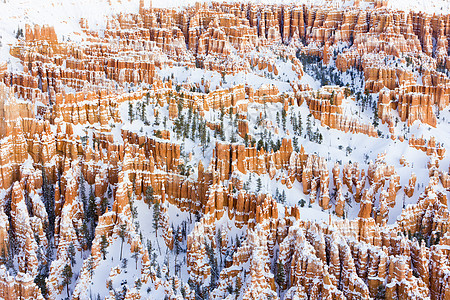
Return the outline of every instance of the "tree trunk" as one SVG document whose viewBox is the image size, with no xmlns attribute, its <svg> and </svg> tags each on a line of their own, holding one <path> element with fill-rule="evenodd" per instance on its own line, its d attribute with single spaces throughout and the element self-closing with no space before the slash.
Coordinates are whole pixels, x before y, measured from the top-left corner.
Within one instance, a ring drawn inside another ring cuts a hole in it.
<svg viewBox="0 0 450 300">
<path fill-rule="evenodd" d="M 122 255 L 123 243 L 123 239 L 121 242 L 120 256 L 120 260 L 122 260 Z"/>
</svg>

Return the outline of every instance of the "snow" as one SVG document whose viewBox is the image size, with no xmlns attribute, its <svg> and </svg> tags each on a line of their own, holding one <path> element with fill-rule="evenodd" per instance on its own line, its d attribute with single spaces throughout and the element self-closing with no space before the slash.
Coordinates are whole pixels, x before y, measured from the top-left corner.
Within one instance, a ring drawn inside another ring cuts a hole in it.
<svg viewBox="0 0 450 300">
<path fill-rule="evenodd" d="M 425 12 L 429 14 L 448 14 L 450 11 L 450 1 L 446 0 L 389 0 L 388 4 L 388 8 L 409 11 L 421 11 Z"/>
<path fill-rule="evenodd" d="M 108 252 L 105 257 L 105 260 L 101 260 L 99 264 L 95 269 L 91 283 L 90 292 L 95 297 L 98 293 L 103 298 L 107 295 L 109 295 L 109 291 L 106 285 L 107 281 L 111 278 L 113 290 L 122 291 L 122 283 L 133 284 L 134 281 L 140 278 L 142 264 L 138 261 L 136 269 L 135 261 L 132 257 L 131 247 L 129 243 L 124 242 L 123 247 L 122 258 L 127 260 L 127 268 L 123 270 L 121 269 L 122 263 L 119 259 L 120 255 L 121 243 L 120 239 L 117 239 L 106 248 Z M 118 274 L 110 278 L 110 274 L 115 267 L 117 267 L 122 271 Z"/>
<path fill-rule="evenodd" d="M 223 89 L 232 87 L 238 84 L 247 84 L 253 87 L 255 90 L 266 84 L 273 84 L 277 86 L 280 92 L 288 92 L 293 90 L 287 80 L 297 77 L 290 67 L 286 67 L 279 73 L 282 74 L 285 69 L 284 75 L 273 79 L 251 72 L 239 72 L 234 75 L 225 75 L 225 79 L 221 86 L 222 76 L 218 71 L 211 71 L 197 68 L 173 67 L 169 68 L 158 69 L 158 74 L 161 78 L 174 77 L 175 82 L 182 84 L 200 84 L 203 79 L 210 82 L 209 90 L 212 91 L 219 89 Z M 318 82 L 308 75 L 299 83 L 307 83 L 312 86 L 317 87 Z M 200 91 L 205 92 L 205 88 L 203 86 Z"/>
<path fill-rule="evenodd" d="M 299 106 L 289 106 L 285 131 L 277 121 L 277 115 L 281 115 L 282 103 L 256 104 L 243 99 L 248 105 L 249 134 L 257 140 L 266 138 L 266 131 L 273 141 L 297 137 L 307 154 L 314 153 L 327 159 L 328 170 L 336 163 L 358 162 L 360 167 L 366 170 L 368 162 L 376 160 L 379 154 L 385 153 L 385 164 L 394 166 L 400 178 L 400 186 L 406 186 L 412 173 L 416 173 L 418 182 L 412 198 L 405 198 L 405 205 L 416 203 L 429 180 L 427 164 L 430 160 L 425 152 L 409 147 L 407 139 L 402 142 L 390 138 L 388 126 L 381 124 L 377 127 L 383 135 L 377 139 L 363 134 L 347 133 L 322 126 L 319 121 L 311 117 L 312 131 L 318 130 L 323 136 L 323 143 L 319 144 L 308 139 L 305 134 L 307 116 L 311 113 L 306 103 Z M 60 39 L 82 40 L 79 22 L 80 17 L 87 18 L 92 29 L 102 29 L 105 25 L 105 16 L 117 13 L 138 12 L 139 0 L 59 1 L 41 1 L 23 0 L 0 2 L 0 33 L 1 37 L 0 60 L 10 60 L 9 68 L 20 70 L 17 60 L 9 55 L 8 45 L 15 42 L 14 32 L 19 27 L 24 29 L 25 23 L 54 25 Z M 224 77 L 218 72 L 195 68 L 189 69 L 182 66 L 167 67 L 156 70 L 161 77 L 173 77 L 174 82 L 180 84 L 200 84 L 203 79 L 210 82 L 210 90 L 224 89 L 239 84 L 247 84 L 257 89 L 264 85 L 273 84 L 283 93 L 293 93 L 289 81 L 297 78 L 291 63 L 273 57 L 279 76 L 268 77 L 265 70 L 248 70 Z M 295 180 L 289 190 L 280 180 L 287 172 L 279 169 L 273 180 L 267 175 L 234 173 L 243 182 L 249 182 L 248 193 L 260 192 L 275 195 L 284 191 L 286 195 L 286 202 L 278 204 L 280 217 L 284 215 L 284 206 L 300 206 L 300 219 L 327 222 L 329 218 L 338 219 L 331 211 L 322 211 L 317 201 L 309 206 L 309 195 L 305 194 L 302 184 Z M 124 285 L 131 286 L 141 275 L 141 262 L 136 269 L 129 244 L 124 242 L 123 255 L 128 261 L 128 268 L 122 268 L 119 259 L 120 241 L 116 236 L 108 248 L 108 254 L 95 270 L 91 285 L 94 295 L 99 294 L 103 297 L 110 293 L 105 284 L 113 271 L 119 273 L 111 277 L 113 290 L 121 290 Z M 150 100 L 144 113 L 148 123 L 141 121 L 137 106 L 147 101 L 143 100 L 121 103 L 118 108 L 122 122 L 111 124 L 114 143 L 124 144 L 120 130 L 129 130 L 140 135 L 152 136 L 155 130 L 171 129 L 174 124 L 168 117 L 168 107 L 160 107 Z M 186 253 L 182 252 L 177 256 L 166 247 L 161 229 L 156 236 L 152 223 L 153 209 L 141 200 L 136 200 L 137 216 L 135 222 L 143 236 L 143 246 L 150 240 L 155 249 L 157 263 L 162 266 L 166 263 L 173 267 L 176 261 L 182 264 L 181 272 L 177 274 L 184 283 L 189 277 L 186 266 Z M 441 111 L 436 129 L 416 121 L 406 132 L 403 128 L 405 123 L 400 121 L 394 128 L 395 135 L 402 135 L 429 138 L 433 136 L 445 145 L 450 145 L 450 133 L 447 129 L 450 123 L 450 110 Z M 214 145 L 219 139 L 211 135 L 211 141 L 203 153 L 198 138 L 177 139 L 173 131 L 168 142 L 182 144 L 182 160 L 195 171 L 200 161 L 207 167 L 212 158 Z M 392 8 L 440 13 L 450 11 L 450 2 L 446 0 L 421 1 L 417 0 L 398 0 L 389 2 L 388 6 Z M 348 97 L 342 104 L 343 115 L 356 119 L 362 124 L 372 124 L 372 108 L 361 109 L 361 104 Z M 177 227 L 187 224 L 187 233 L 191 232 L 195 223 L 195 217 L 171 204 L 167 205 L 170 226 Z M 216 224 L 216 229 L 226 228 L 230 237 L 245 235 L 246 227 L 239 229 L 226 213 Z M 100 124 L 86 125 L 73 125 L 74 136 L 87 136 L 92 146 L 93 131 L 101 128 Z M 389 210 L 389 224 L 393 224 L 402 211 L 404 192 L 399 190 L 395 207 Z M 295 3 L 301 3 L 347 7 L 354 1 L 301 0 Z M 152 282 L 142 286 L 143 294 L 152 299 L 163 299 L 163 289 L 155 290 Z M 158 0 L 151 3 L 155 7 L 167 7 L 192 4 L 193 1 Z M 308 84 L 316 91 L 322 84 L 306 71 L 299 83 Z M 297 136 L 288 117 L 299 115 L 303 121 L 303 133 Z M 342 81 L 353 85 L 357 91 L 363 91 L 363 82 L 359 80 L 355 85 L 348 73 L 340 74 Z M 349 220 L 356 218 L 359 211 L 359 204 L 352 200 L 347 210 Z M 218 111 L 206 111 L 203 119 L 219 123 Z M 32 161 L 30 157 L 21 167 L 23 175 L 33 169 Z M 450 162 L 450 156 L 448 152 L 440 164 L 440 170 L 446 170 Z M 275 0 L 255 1 L 259 3 L 291 3 L 291 1 Z M 269 126 L 256 126 L 261 113 Z M 225 126 L 225 140 L 230 140 L 232 126 Z M 77 253 L 77 262 L 74 270 L 78 273 L 80 269 L 81 254 Z M 403 155 L 408 159 L 409 165 L 403 166 L 398 162 Z M 234 116 L 224 115 L 224 124 L 231 124 Z M 131 122 L 128 115 L 130 104 L 136 118 Z M 0 199 L 5 199 L 6 191 L 0 190 Z M 27 211 L 23 201 L 17 209 Z M 369 2 L 361 1 L 360 7 L 370 6 Z M 261 179 L 261 192 L 257 187 L 257 178 Z M 195 180 L 197 174 L 193 173 L 187 180 Z M 159 124 L 155 118 L 155 111 L 159 111 Z M 175 275 L 174 268 L 169 268 L 169 275 Z M 376 102 L 378 95 L 372 94 L 371 98 Z M 192 160 L 187 160 L 188 153 L 192 153 Z M 343 194 L 350 191 L 343 185 Z M 201 85 L 200 91 L 205 93 L 205 87 Z M 419 85 L 422 81 L 420 75 L 417 79 Z M 239 143 L 243 142 L 242 138 L 236 137 Z M 351 149 L 351 154 L 346 151 L 347 146 Z M 388 182 L 380 190 L 386 190 Z M 305 205 L 301 207 L 301 200 L 305 200 Z M 71 290 L 75 285 L 75 279 L 71 285 Z M 394 118 L 399 114 L 393 111 Z M 186 108 L 182 113 L 187 114 Z"/>
</svg>

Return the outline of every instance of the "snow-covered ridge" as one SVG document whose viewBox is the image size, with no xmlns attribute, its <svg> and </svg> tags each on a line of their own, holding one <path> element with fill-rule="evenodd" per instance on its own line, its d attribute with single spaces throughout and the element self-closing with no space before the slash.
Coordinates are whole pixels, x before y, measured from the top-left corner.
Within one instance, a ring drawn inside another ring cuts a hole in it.
<svg viewBox="0 0 450 300">
<path fill-rule="evenodd" d="M 139 7 L 139 0 L 81 0 L 77 1 L 71 0 L 21 0 L 19 1 L 8 0 L 0 2 L 0 33 L 5 30 L 9 32 L 26 23 L 34 23 L 41 24 L 58 25 L 57 33 L 71 32 L 79 28 L 79 22 L 80 18 L 86 18 L 89 22 L 90 28 L 95 29 L 104 24 L 104 17 L 111 14 L 137 12 Z M 373 6 L 374 0 L 278 0 L 250 0 L 246 1 L 236 0 L 229 0 L 227 1 L 219 0 L 216 2 L 244 2 L 264 4 L 299 4 L 341 7 L 357 6 L 364 9 Z M 446 0 L 387 0 L 387 5 L 389 8 L 406 10 L 423 11 L 431 14 L 436 13 L 440 13 L 445 14 L 450 12 L 450 1 Z M 209 0 L 144 0 L 144 5 L 161 8 L 166 7 L 174 7 L 191 5 L 197 2 L 213 2 Z"/>
<path fill-rule="evenodd" d="M 5 0 L 0 2 L 0 61 L 15 61 L 9 54 L 9 45 L 16 43 L 15 35 L 19 28 L 23 30 L 26 24 L 34 24 L 54 26 L 59 39 L 81 40 L 80 34 L 81 30 L 79 22 L 81 18 L 87 19 L 91 29 L 95 30 L 104 28 L 106 22 L 104 17 L 120 13 L 136 13 L 139 9 L 140 0 L 81 0 L 77 1 L 71 0 Z M 362 9 L 373 7 L 374 0 L 248 0 L 244 1 L 238 0 L 218 0 L 215 2 L 242 2 L 264 4 L 300 4 L 325 6 L 337 8 L 356 6 Z M 443 14 L 450 13 L 450 1 L 446 0 L 388 0 L 387 7 L 393 9 L 421 11 L 431 14 Z M 188 6 L 197 2 L 204 3 L 213 1 L 207 0 L 144 0 L 144 6 L 159 8 Z"/>
</svg>

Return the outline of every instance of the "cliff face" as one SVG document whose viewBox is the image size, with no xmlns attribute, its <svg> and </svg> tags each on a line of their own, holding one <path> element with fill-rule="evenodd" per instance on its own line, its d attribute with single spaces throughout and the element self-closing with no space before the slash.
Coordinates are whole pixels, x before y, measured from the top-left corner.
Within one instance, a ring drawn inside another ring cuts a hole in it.
<svg viewBox="0 0 450 300">
<path fill-rule="evenodd" d="M 138 13 L 109 16 L 102 31 L 85 19 L 79 20 L 81 42 L 63 39 L 48 25 L 25 25 L 25 37 L 10 47 L 10 53 L 24 68 L 17 72 L 0 61 L 0 298 L 9 299 L 86 299 L 91 297 L 130 299 L 201 299 L 450 299 L 448 250 L 450 246 L 448 198 L 450 190 L 448 135 L 450 16 L 388 10 L 384 1 L 368 1 L 366 10 L 358 5 L 337 8 L 327 5 L 268 5 L 244 3 L 197 4 L 179 9 L 147 8 L 141 0 Z"/>
</svg>

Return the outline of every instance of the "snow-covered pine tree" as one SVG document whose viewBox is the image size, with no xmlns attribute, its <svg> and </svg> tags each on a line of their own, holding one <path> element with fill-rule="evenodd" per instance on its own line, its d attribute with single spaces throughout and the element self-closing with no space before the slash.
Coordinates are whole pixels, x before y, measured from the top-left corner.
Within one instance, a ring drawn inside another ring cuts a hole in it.
<svg viewBox="0 0 450 300">
<path fill-rule="evenodd" d="M 105 235 L 104 234 L 101 236 L 100 247 L 100 251 L 102 255 L 103 260 L 107 259 L 106 258 L 107 250 L 108 245 L 109 247 L 109 243 Z"/>
</svg>

